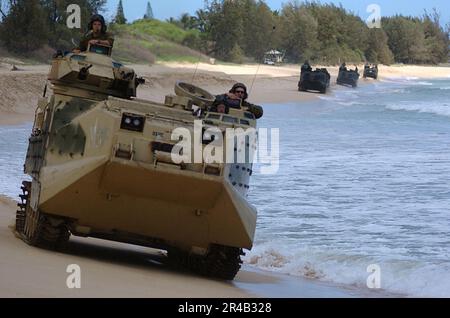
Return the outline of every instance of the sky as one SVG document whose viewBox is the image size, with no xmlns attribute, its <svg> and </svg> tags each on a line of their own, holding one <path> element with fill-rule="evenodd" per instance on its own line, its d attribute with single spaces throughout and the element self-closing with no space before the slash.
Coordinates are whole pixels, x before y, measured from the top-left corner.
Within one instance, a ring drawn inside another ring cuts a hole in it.
<svg viewBox="0 0 450 318">
<path fill-rule="evenodd" d="M 338 6 L 340 2 L 344 7 L 360 16 L 365 20 L 371 15 L 365 11 L 370 4 L 377 4 L 381 7 L 381 16 L 389 16 L 397 14 L 418 16 L 422 15 L 426 8 L 430 13 L 434 7 L 441 13 L 442 24 L 450 23 L 450 0 L 383 0 L 322 0 L 321 3 L 334 3 Z M 156 19 L 165 20 L 171 17 L 178 18 L 181 14 L 186 12 L 194 16 L 196 10 L 204 8 L 204 0 L 150 0 L 153 10 Z M 126 17 L 130 21 L 142 18 L 145 13 L 148 0 L 122 0 Z M 112 18 L 116 11 L 119 0 L 108 0 L 107 5 L 107 17 Z M 274 10 L 280 10 L 283 3 L 289 2 L 289 0 L 266 0 L 265 2 Z"/>
</svg>

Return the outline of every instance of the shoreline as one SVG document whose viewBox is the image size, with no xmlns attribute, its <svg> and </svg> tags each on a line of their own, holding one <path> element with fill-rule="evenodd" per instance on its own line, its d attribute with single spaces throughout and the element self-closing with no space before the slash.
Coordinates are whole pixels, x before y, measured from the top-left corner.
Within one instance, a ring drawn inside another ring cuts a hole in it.
<svg viewBox="0 0 450 318">
<path fill-rule="evenodd" d="M 181 298 L 220 298 L 345 298 L 368 297 L 394 297 L 383 291 L 362 290 L 351 286 L 346 286 L 262 270 L 244 264 L 233 282 L 225 282 L 206 278 L 171 268 L 164 264 L 164 256 L 158 250 L 125 244 L 89 238 L 89 239 L 73 237 L 64 249 L 57 251 L 49 251 L 28 246 L 13 233 L 15 201 L 0 195 L 0 248 L 8 258 L 4 260 L 1 268 L 0 283 L 3 287 L 0 293 L 0 297 L 56 297 L 69 298 L 88 297 Z M 66 269 L 69 264 L 78 264 L 82 270 L 82 288 L 75 290 L 68 289 L 66 285 L 67 274 Z M 19 275 L 21 280 L 15 280 Z"/>
<path fill-rule="evenodd" d="M 138 88 L 138 98 L 159 102 L 163 102 L 166 95 L 173 94 L 175 82 L 179 80 L 192 83 L 205 89 L 213 94 L 221 94 L 228 91 L 235 82 L 242 82 L 246 84 L 250 93 L 249 101 L 258 104 L 264 104 L 304 102 L 315 100 L 324 95 L 310 92 L 298 92 L 297 87 L 301 66 L 295 65 L 271 66 L 254 64 L 250 65 L 214 65 L 202 63 L 197 64 L 181 63 L 161 63 L 150 66 L 144 65 L 130 65 L 138 74 L 146 79 L 146 83 Z M 20 71 L 11 71 L 5 67 L 0 67 L 0 125 L 15 125 L 33 121 L 38 98 L 42 95 L 46 80 L 48 69 L 47 65 L 37 65 L 32 66 L 22 66 Z M 437 79 L 445 79 L 450 78 L 450 67 L 416 66 L 412 65 L 402 66 L 386 66 L 380 65 L 380 81 L 360 78 L 359 82 L 361 87 L 386 80 L 391 80 L 396 78 Z M 331 93 L 337 86 L 335 82 L 339 67 L 327 67 L 331 75 Z M 363 66 L 359 65 L 358 69 L 362 72 Z"/>
</svg>

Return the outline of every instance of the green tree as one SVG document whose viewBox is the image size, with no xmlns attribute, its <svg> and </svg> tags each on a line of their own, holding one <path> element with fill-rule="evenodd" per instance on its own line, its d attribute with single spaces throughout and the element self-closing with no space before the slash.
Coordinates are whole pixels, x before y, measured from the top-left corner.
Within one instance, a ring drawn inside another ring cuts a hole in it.
<svg viewBox="0 0 450 318">
<path fill-rule="evenodd" d="M 394 55 L 395 61 L 403 63 L 423 63 L 427 61 L 427 50 L 425 44 L 425 36 L 423 27 L 420 20 L 416 18 L 397 16 L 382 19 L 382 25 L 388 37 L 388 43 L 390 48 Z"/>
<path fill-rule="evenodd" d="M 242 18 L 243 28 L 245 31 L 239 43 L 243 49 L 246 56 L 253 57 L 258 60 L 261 60 L 265 52 L 271 49 L 274 44 L 274 33 L 276 29 L 275 20 L 272 12 L 265 2 L 261 1 L 247 0 L 243 2 L 243 10 L 246 14 Z"/>
<path fill-rule="evenodd" d="M 205 10 L 204 10 L 201 9 L 196 11 L 196 17 L 195 15 L 196 25 L 198 30 L 203 33 L 207 33 L 210 32 L 210 26 L 211 28 L 209 21 L 208 12 Z"/>
<path fill-rule="evenodd" d="M 449 45 L 448 34 L 440 24 L 440 16 L 435 8 L 431 14 L 425 12 L 423 19 L 423 23 L 425 38 L 425 44 L 429 63 L 437 64 L 441 62 L 446 62 L 448 57 L 448 47 Z"/>
<path fill-rule="evenodd" d="M 317 39 L 318 35 L 318 22 L 313 15 L 302 7 L 295 3 L 288 3 L 282 8 L 280 19 L 280 28 L 281 46 L 286 52 L 286 57 L 293 62 L 299 62 L 299 61 L 313 58 L 317 58 L 316 51 L 319 47 Z"/>
<path fill-rule="evenodd" d="M 179 19 L 181 27 L 186 30 L 195 29 L 197 28 L 197 22 L 198 24 L 196 17 L 192 16 L 191 16 L 187 13 L 183 13 Z"/>
<path fill-rule="evenodd" d="M 213 51 L 218 58 L 228 61 L 232 60 L 230 54 L 233 49 L 236 53 L 238 50 L 239 44 L 242 40 L 244 30 L 242 16 L 246 13 L 241 11 L 242 7 L 241 8 L 242 1 L 237 0 L 235 1 L 224 1 L 214 0 L 208 4 L 209 17 L 211 26 L 210 33 L 210 38 L 213 42 L 214 47 Z"/>
<path fill-rule="evenodd" d="M 306 2 L 302 5 L 302 9 L 308 11 L 317 21 L 317 39 L 318 47 L 315 51 L 317 56 L 316 59 L 325 63 L 336 64 L 344 61 L 351 61 L 358 62 L 364 59 L 364 51 L 367 45 L 367 28 L 362 20 L 351 13 L 347 12 L 342 6 L 336 6 L 333 4 L 322 4 L 315 2 Z"/>
<path fill-rule="evenodd" d="M 120 0 L 118 6 L 116 15 L 114 21 L 117 24 L 126 24 L 127 22 L 127 20 L 125 16 L 123 7 L 122 0 Z"/>
<path fill-rule="evenodd" d="M 388 38 L 386 34 L 383 29 L 379 28 L 373 28 L 369 30 L 369 34 L 368 46 L 365 53 L 367 61 L 374 63 L 380 63 L 384 64 L 389 65 L 394 62 L 394 58 L 393 54 L 389 48 L 388 43 Z"/>
<path fill-rule="evenodd" d="M 146 14 L 144 15 L 144 19 L 147 20 L 155 19 L 154 18 L 154 16 L 152 7 L 149 1 L 147 4 Z"/>
<path fill-rule="evenodd" d="M 232 49 L 229 53 L 228 60 L 234 63 L 241 64 L 243 63 L 244 57 L 244 53 L 243 51 L 237 43 L 236 43 Z"/>
<path fill-rule="evenodd" d="M 13 52 L 20 53 L 27 53 L 38 49 L 47 42 L 48 34 L 48 29 L 44 22 L 46 14 L 41 5 L 39 0 L 17 0 L 10 3 L 10 9 L 8 13 L 5 17 L 1 26 L 0 34 L 0 38 L 7 49 Z"/>
<path fill-rule="evenodd" d="M 187 29 L 194 28 L 199 30 L 205 52 L 213 53 L 219 58 L 226 60 L 235 60 L 237 56 L 260 58 L 266 50 L 273 48 L 285 51 L 288 58 L 293 62 L 309 59 L 330 64 L 336 64 L 343 61 L 352 62 L 370 61 L 389 64 L 395 61 L 406 63 L 437 63 L 446 59 L 448 55 L 448 32 L 441 27 L 437 13 L 427 14 L 421 18 L 417 18 L 398 16 L 382 19 L 383 29 L 369 29 L 363 20 L 353 13 L 346 10 L 342 5 L 324 4 L 314 1 L 301 1 L 292 0 L 284 5 L 282 11 L 271 11 L 264 0 L 209 0 L 200 14 L 194 17 L 195 21 L 188 15 L 181 18 L 180 26 Z"/>
</svg>

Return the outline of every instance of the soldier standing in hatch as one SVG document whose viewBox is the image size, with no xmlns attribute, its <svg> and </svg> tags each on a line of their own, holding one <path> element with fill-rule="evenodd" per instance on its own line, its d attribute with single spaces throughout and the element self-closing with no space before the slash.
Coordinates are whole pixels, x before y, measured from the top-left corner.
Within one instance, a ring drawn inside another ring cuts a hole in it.
<svg viewBox="0 0 450 318">
<path fill-rule="evenodd" d="M 247 102 L 248 96 L 247 87 L 242 83 L 236 83 L 231 89 L 228 93 L 216 96 L 216 99 L 212 106 L 210 110 L 211 111 L 228 114 L 231 107 L 232 108 L 237 109 L 241 109 L 241 107 L 245 107 L 250 112 L 254 114 L 257 120 L 263 116 L 263 108 L 260 106 L 252 104 Z"/>
<path fill-rule="evenodd" d="M 107 32 L 107 28 L 104 17 L 98 14 L 93 15 L 88 26 L 89 31 L 85 34 L 81 40 L 78 48 L 74 49 L 74 52 L 78 53 L 87 51 L 89 44 L 97 44 L 105 46 L 110 46 L 112 49 L 114 42 L 114 38 L 111 33 Z"/>
<path fill-rule="evenodd" d="M 301 69 L 301 73 L 310 72 L 312 72 L 312 67 L 310 65 L 308 60 L 307 59 L 303 65 L 302 65 Z"/>
</svg>

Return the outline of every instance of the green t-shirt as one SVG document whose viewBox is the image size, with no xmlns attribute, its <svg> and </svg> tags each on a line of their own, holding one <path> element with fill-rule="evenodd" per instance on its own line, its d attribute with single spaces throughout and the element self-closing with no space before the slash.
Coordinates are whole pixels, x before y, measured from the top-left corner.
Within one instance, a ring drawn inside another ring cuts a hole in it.
<svg viewBox="0 0 450 318">
<path fill-rule="evenodd" d="M 106 32 L 106 33 L 95 34 L 93 31 L 89 31 L 86 35 L 84 35 L 80 42 L 78 49 L 83 52 L 87 51 L 89 42 L 91 40 L 106 40 L 110 42 L 110 46 L 113 47 L 114 41 L 114 36 L 110 33 Z"/>
</svg>

